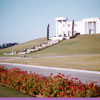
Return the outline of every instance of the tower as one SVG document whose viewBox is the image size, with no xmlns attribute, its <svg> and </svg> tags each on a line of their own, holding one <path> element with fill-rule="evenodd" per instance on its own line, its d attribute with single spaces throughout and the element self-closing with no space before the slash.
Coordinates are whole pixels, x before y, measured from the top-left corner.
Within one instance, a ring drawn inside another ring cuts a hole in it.
<svg viewBox="0 0 100 100">
<path fill-rule="evenodd" d="M 67 37 L 68 36 L 67 33 L 68 35 L 67 24 L 67 18 L 61 17 L 55 19 L 56 21 L 56 37 Z"/>
</svg>

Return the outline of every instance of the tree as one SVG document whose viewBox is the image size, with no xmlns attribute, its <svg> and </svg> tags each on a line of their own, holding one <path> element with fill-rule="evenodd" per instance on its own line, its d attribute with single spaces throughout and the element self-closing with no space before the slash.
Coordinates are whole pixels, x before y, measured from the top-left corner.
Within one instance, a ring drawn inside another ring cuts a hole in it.
<svg viewBox="0 0 100 100">
<path fill-rule="evenodd" d="M 72 22 L 72 37 L 74 34 L 74 19 Z"/>
<path fill-rule="evenodd" d="M 49 27 L 50 25 L 48 23 L 47 28 L 47 40 L 49 40 Z"/>
<path fill-rule="evenodd" d="M 16 43 L 2 43 L 4 44 L 0 45 L 0 49 L 2 49 L 10 47 L 18 44 L 19 43 L 14 42 Z"/>
<path fill-rule="evenodd" d="M 2 45 L 2 49 L 5 48 L 6 48 L 6 44 L 4 42 Z"/>
</svg>

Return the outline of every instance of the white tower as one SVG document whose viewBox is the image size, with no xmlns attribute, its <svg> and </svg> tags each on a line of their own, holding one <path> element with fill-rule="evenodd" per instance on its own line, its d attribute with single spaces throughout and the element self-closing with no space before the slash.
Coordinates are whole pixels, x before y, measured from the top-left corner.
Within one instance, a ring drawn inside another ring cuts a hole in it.
<svg viewBox="0 0 100 100">
<path fill-rule="evenodd" d="M 56 37 L 67 37 L 68 36 L 67 33 L 68 35 L 67 25 L 68 27 L 67 23 L 67 19 L 63 17 L 60 17 L 55 19 L 56 21 Z"/>
</svg>

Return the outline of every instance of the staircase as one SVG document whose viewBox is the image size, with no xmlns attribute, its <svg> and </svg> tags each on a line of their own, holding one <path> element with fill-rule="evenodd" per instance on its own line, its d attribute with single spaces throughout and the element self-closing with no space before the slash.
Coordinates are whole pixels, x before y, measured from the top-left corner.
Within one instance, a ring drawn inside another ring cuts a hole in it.
<svg viewBox="0 0 100 100">
<path fill-rule="evenodd" d="M 63 40 L 57 40 L 59 39 L 51 40 L 53 39 L 46 41 L 43 43 L 33 46 L 31 47 L 33 48 L 26 48 L 23 50 L 17 51 L 13 51 L 10 53 L 4 53 L 4 55 L 23 55 L 28 54 L 42 50 L 53 45 L 57 44 Z"/>
</svg>

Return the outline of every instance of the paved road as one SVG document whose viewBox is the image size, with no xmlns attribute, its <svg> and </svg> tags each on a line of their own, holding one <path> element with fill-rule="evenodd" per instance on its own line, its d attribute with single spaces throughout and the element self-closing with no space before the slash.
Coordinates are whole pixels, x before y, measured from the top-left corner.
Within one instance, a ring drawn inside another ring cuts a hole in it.
<svg viewBox="0 0 100 100">
<path fill-rule="evenodd" d="M 13 59 L 19 59 L 21 57 L 0 57 L 0 60 L 4 60 Z"/>
<path fill-rule="evenodd" d="M 73 77 L 78 77 L 79 81 L 80 80 L 84 83 L 87 81 L 85 80 L 97 81 L 97 83 L 100 87 L 100 72 L 92 71 L 78 70 L 71 69 L 61 68 L 48 67 L 40 66 L 26 65 L 18 64 L 4 63 L 0 62 L 0 65 L 2 65 L 6 66 L 6 68 L 10 69 L 14 67 L 16 67 L 29 72 L 30 71 L 45 75 L 46 76 L 50 75 L 50 73 L 54 73 L 52 74 L 57 75 L 59 73 L 61 73 L 65 75 L 71 75 Z"/>
</svg>

